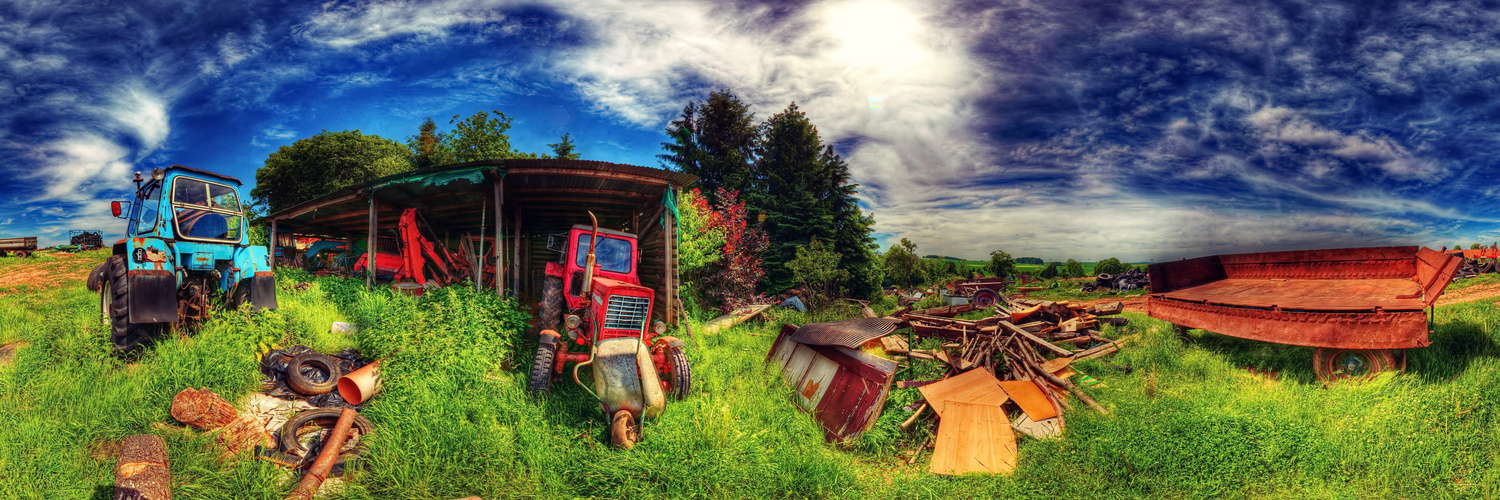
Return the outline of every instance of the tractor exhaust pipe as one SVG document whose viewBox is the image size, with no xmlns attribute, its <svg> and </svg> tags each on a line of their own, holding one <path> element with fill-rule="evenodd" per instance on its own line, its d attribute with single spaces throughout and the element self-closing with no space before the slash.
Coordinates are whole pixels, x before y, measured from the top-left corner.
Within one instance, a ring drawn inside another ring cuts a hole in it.
<svg viewBox="0 0 1500 500">
<path fill-rule="evenodd" d="M 598 245 L 598 224 L 596 216 L 590 211 L 588 211 L 592 224 L 592 232 L 590 240 L 590 247 L 586 257 L 586 266 L 583 287 L 585 300 L 589 300 L 588 296 L 591 291 L 592 279 L 594 273 L 596 256 L 595 252 Z"/>
</svg>

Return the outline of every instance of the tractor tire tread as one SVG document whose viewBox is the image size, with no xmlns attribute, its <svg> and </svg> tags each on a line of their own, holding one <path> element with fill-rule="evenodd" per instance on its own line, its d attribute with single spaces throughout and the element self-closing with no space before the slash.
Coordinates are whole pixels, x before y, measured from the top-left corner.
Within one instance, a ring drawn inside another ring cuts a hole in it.
<svg viewBox="0 0 1500 500">
<path fill-rule="evenodd" d="M 689 394 L 691 390 L 692 376 L 690 364 L 684 352 L 679 347 L 668 346 L 664 352 L 665 361 L 667 365 L 670 389 L 669 396 L 678 401 L 685 399 Z"/>
<path fill-rule="evenodd" d="M 544 395 L 550 392 L 551 378 L 556 357 L 558 345 L 540 343 L 534 356 L 533 365 L 528 379 L 527 386 L 528 393 L 534 396 Z"/>
<path fill-rule="evenodd" d="M 563 282 L 561 277 L 547 276 L 544 280 L 542 291 L 542 300 L 539 308 L 538 327 L 542 330 L 552 330 L 556 331 L 560 323 L 563 305 Z"/>
</svg>

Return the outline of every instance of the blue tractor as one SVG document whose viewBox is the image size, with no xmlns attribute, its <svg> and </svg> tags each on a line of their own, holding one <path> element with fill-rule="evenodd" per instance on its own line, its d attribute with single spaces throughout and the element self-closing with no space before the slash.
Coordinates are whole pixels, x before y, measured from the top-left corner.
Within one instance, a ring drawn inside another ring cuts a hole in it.
<svg viewBox="0 0 1500 500">
<path fill-rule="evenodd" d="M 266 247 L 249 245 L 248 224 L 241 203 L 239 179 L 179 165 L 151 170 L 150 179 L 143 179 L 138 171 L 134 179 L 137 189 L 133 202 L 112 202 L 112 215 L 128 220 L 126 237 L 113 245 L 112 255 L 89 276 L 89 288 L 100 292 L 101 316 L 111 326 L 112 343 L 121 351 L 130 351 L 172 327 L 208 319 L 210 298 L 234 308 L 245 302 L 256 308 L 277 308 L 274 279 Z"/>
</svg>

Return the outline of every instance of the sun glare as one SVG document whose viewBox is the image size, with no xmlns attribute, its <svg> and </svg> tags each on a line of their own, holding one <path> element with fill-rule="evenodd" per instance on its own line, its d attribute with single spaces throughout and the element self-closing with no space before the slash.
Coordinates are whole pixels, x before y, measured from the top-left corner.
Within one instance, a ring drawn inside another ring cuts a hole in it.
<svg viewBox="0 0 1500 500">
<path fill-rule="evenodd" d="M 836 56 L 855 66 L 874 66 L 884 69 L 903 69 L 922 61 L 925 53 L 915 37 L 922 29 L 915 14 L 898 4 L 885 1 L 860 0 L 831 5 L 827 10 L 827 26 L 840 43 Z"/>
</svg>

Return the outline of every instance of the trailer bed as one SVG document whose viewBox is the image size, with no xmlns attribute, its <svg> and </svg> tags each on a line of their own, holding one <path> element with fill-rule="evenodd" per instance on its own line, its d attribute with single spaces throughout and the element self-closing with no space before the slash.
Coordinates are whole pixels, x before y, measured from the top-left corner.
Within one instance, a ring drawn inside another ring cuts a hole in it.
<svg viewBox="0 0 1500 500">
<path fill-rule="evenodd" d="M 1285 344 L 1348 349 L 1394 349 L 1428 346 L 1428 318 L 1424 309 L 1431 306 L 1450 281 L 1461 259 L 1419 247 L 1377 247 L 1212 256 L 1148 266 L 1152 292 L 1147 301 L 1150 316 L 1180 325 L 1236 337 Z"/>
</svg>

